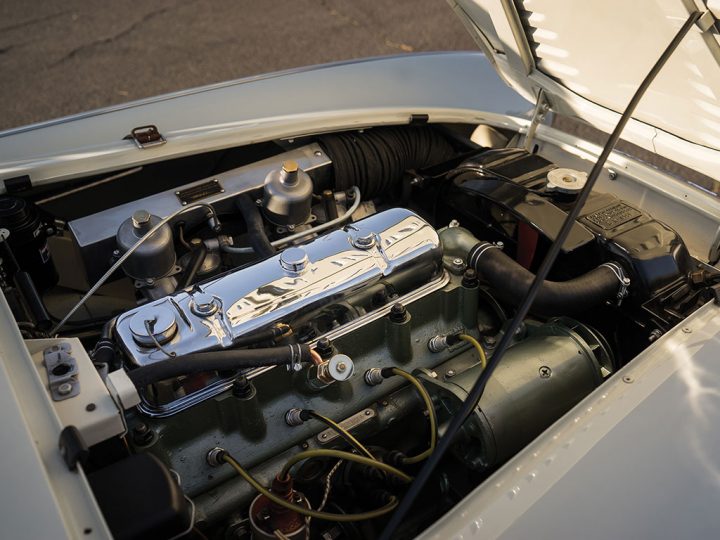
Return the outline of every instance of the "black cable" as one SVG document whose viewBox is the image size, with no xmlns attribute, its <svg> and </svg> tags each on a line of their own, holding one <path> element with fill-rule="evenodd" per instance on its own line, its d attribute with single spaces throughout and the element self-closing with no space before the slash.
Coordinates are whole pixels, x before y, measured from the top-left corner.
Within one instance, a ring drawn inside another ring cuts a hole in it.
<svg viewBox="0 0 720 540">
<path fill-rule="evenodd" d="M 196 279 L 198 273 L 201 269 L 207 255 L 207 248 L 203 242 L 201 242 L 196 246 L 190 248 L 192 249 L 190 257 L 183 271 L 178 278 L 178 285 L 176 290 L 182 290 L 190 286 Z"/>
<path fill-rule="evenodd" d="M 252 198 L 247 194 L 242 194 L 236 198 L 235 203 L 245 222 L 248 236 L 249 242 L 256 254 L 261 257 L 266 258 L 275 254 L 276 250 L 272 245 L 265 231 L 262 218 L 258 207 Z"/>
<path fill-rule="evenodd" d="M 286 345 L 284 346 L 256 349 L 222 350 L 190 354 L 174 358 L 170 361 L 158 362 L 134 369 L 128 372 L 128 376 L 135 386 L 140 389 L 156 382 L 180 376 L 211 371 L 226 371 L 268 366 L 287 365 L 296 362 L 306 363 L 311 361 L 310 349 L 308 345 Z"/>
<path fill-rule="evenodd" d="M 560 231 L 543 261 L 527 294 L 500 341 L 486 369 L 482 371 L 459 410 L 453 417 L 447 429 L 438 444 L 435 451 L 425 463 L 383 531 L 380 540 L 390 540 L 393 534 L 401 523 L 432 473 L 448 449 L 454 437 L 477 405 L 492 374 L 508 348 L 513 337 L 528 312 L 588 197 L 601 171 L 603 166 L 642 97 L 652 82 L 700 16 L 700 12 L 692 12 L 686 21 L 639 86 L 631 99 L 588 176 L 587 182 L 567 216 Z"/>
</svg>

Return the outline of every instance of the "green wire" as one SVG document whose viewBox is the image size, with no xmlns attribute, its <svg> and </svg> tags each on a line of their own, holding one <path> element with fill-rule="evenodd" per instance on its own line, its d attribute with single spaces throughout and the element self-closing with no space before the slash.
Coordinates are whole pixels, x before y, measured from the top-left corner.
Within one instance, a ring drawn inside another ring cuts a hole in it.
<svg viewBox="0 0 720 540">
<path fill-rule="evenodd" d="M 483 348 L 480 344 L 474 337 L 464 334 L 459 334 L 458 338 L 469 343 L 474 347 L 477 352 L 480 359 L 482 369 L 485 370 L 487 363 L 487 358 L 485 352 Z"/>
<path fill-rule="evenodd" d="M 280 473 L 280 477 L 283 478 L 287 476 L 291 468 L 296 464 L 307 459 L 323 457 L 329 457 L 342 459 L 376 468 L 399 478 L 405 483 L 409 483 L 413 480 L 409 475 L 390 465 L 380 461 L 348 452 L 331 449 L 311 449 L 299 453 L 290 458 Z"/>
<path fill-rule="evenodd" d="M 273 502 L 287 509 L 298 512 L 302 515 L 318 519 L 337 522 L 350 522 L 367 520 L 376 518 L 392 512 L 399 504 L 398 499 L 392 495 L 389 502 L 384 506 L 374 510 L 366 512 L 351 514 L 338 514 L 312 510 L 302 506 L 291 503 L 284 499 L 276 495 L 264 487 L 231 456 L 226 451 L 222 459 L 234 468 L 236 472 L 252 486 L 257 491 Z M 354 454 L 348 454 L 356 458 L 362 457 Z M 365 458 L 372 463 L 379 463 Z"/>
<path fill-rule="evenodd" d="M 417 391 L 420 395 L 428 411 L 428 415 L 430 423 L 430 445 L 428 449 L 417 455 L 404 458 L 402 463 L 409 464 L 414 464 L 426 459 L 431 455 L 435 448 L 437 439 L 437 420 L 433 404 L 430 396 L 427 391 L 419 380 L 408 372 L 398 368 L 392 368 L 392 373 L 407 380 Z"/>
</svg>

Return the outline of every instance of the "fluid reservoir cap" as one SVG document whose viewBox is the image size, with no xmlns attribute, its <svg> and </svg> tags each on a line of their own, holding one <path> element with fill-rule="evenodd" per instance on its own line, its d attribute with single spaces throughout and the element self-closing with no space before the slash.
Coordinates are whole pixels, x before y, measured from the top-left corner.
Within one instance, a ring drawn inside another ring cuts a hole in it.
<svg viewBox="0 0 720 540">
<path fill-rule="evenodd" d="M 571 194 L 579 193 L 585 185 L 587 180 L 587 173 L 567 168 L 558 168 L 551 171 L 547 174 L 547 179 L 546 190 Z"/>
<path fill-rule="evenodd" d="M 292 247 L 283 251 L 280 256 L 280 263 L 283 269 L 289 272 L 295 273 L 299 273 L 305 270 L 309 262 L 306 252 L 302 248 Z"/>
<path fill-rule="evenodd" d="M 196 315 L 203 317 L 209 317 L 218 311 L 219 307 L 217 299 L 210 294 L 202 292 L 200 293 L 193 294 L 190 304 L 191 311 Z"/>
<path fill-rule="evenodd" d="M 328 373 L 334 380 L 339 382 L 347 380 L 354 374 L 354 364 L 351 358 L 344 354 L 335 354 L 328 362 Z"/>
<path fill-rule="evenodd" d="M 139 345 L 147 347 L 155 347 L 155 340 L 161 345 L 167 343 L 174 337 L 177 330 L 177 325 L 174 313 L 170 308 L 161 305 L 159 306 L 150 306 L 137 312 L 131 319 L 129 326 L 134 339 Z M 148 326 L 153 331 L 148 333 Z M 146 321 L 149 321 L 149 325 L 146 325 Z"/>
</svg>

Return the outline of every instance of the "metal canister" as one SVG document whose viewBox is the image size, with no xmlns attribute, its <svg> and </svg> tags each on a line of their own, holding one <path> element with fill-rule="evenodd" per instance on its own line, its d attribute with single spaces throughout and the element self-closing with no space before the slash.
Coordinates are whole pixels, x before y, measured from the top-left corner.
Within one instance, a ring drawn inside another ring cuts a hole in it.
<svg viewBox="0 0 720 540">
<path fill-rule="evenodd" d="M 172 229 L 169 224 L 165 224 L 142 243 L 138 248 L 125 262 L 122 267 L 126 274 L 132 278 L 140 280 L 159 279 L 169 274 L 174 267 L 176 260 L 176 254 L 174 249 Z M 154 227 L 162 220 L 158 217 L 151 214 L 145 210 L 138 210 L 120 226 L 116 238 L 118 247 L 121 252 L 125 252 L 131 248 Z"/>
</svg>

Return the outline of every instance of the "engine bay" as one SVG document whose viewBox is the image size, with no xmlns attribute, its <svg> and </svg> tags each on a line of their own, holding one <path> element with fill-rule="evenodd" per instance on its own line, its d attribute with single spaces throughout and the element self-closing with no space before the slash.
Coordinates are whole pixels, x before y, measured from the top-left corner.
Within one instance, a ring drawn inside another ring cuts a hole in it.
<svg viewBox="0 0 720 540">
<path fill-rule="evenodd" d="M 117 538 L 375 538 L 487 363 L 587 179 L 586 172 L 519 147 L 513 133 L 496 132 L 504 145 L 482 146 L 473 139 L 474 126 L 409 125 L 383 127 L 260 144 L 139 167 L 113 175 L 76 180 L 70 185 L 7 195 L 0 199 L 1 286 L 31 353 L 46 374 L 50 394 L 57 403 L 79 402 L 92 391 L 111 406 L 89 420 L 86 410 L 66 408 L 70 441 L 86 450 L 78 455 L 106 520 Z M 655 341 L 716 295 L 717 270 L 692 256 L 676 225 L 658 220 L 637 203 L 600 190 L 591 193 L 531 309 L 480 400 L 397 535 L 408 539 L 422 532 L 552 424 Z"/>
</svg>

